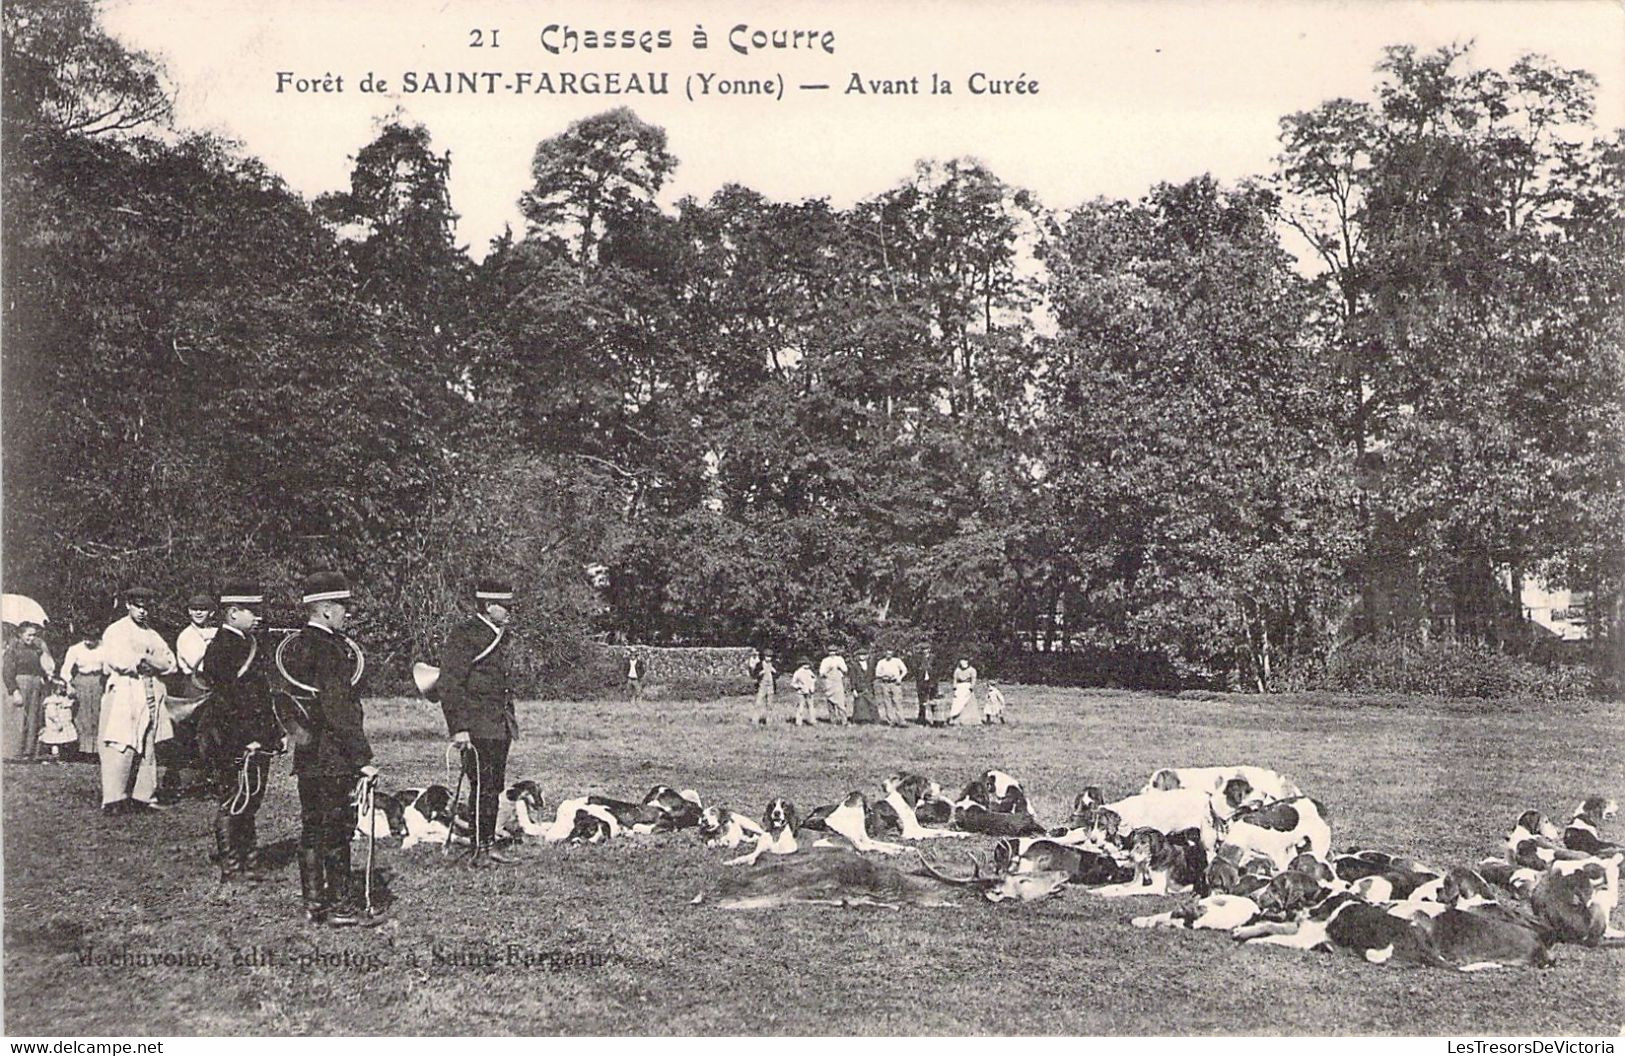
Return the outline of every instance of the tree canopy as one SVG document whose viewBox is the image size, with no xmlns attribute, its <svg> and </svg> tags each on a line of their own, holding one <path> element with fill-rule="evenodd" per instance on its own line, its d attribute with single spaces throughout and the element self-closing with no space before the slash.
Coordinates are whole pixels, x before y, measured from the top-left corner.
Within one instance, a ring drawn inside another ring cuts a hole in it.
<svg viewBox="0 0 1625 1056">
<path fill-rule="evenodd" d="M 1625 595 L 1625 413 L 1620 410 L 1625 148 L 1592 127 L 1594 78 L 1531 55 L 1502 70 L 1474 68 L 1469 48 L 1386 50 L 1369 100 L 1336 99 L 1283 118 L 1276 166 L 1234 187 L 1203 177 L 1057 213 L 972 158 L 922 160 L 909 179 L 841 210 L 820 199 L 780 203 L 738 184 L 663 209 L 660 196 L 677 164 L 664 131 L 623 108 L 583 119 L 536 145 L 529 186 L 514 189 L 523 224 L 476 262 L 456 240 L 449 158 L 426 128 L 397 113 L 354 151 L 350 185 L 306 202 L 238 146 L 173 128 L 162 67 L 104 34 L 91 3 L 31 0 L 5 11 L 4 577 L 85 623 L 101 619 L 117 586 L 141 576 L 181 595 L 235 574 L 286 584 L 317 563 L 345 567 L 370 597 L 366 628 L 395 659 L 432 650 L 457 597 L 480 574 L 505 572 L 540 602 L 526 616 L 559 663 L 589 637 L 815 648 L 829 638 L 960 647 L 1011 660 L 1088 655 L 1128 680 L 1271 689 L 1363 634 L 1454 635 L 1514 651 L 1528 647 L 1516 593 L 1525 576 L 1584 592 L 1597 657 L 1611 654 Z"/>
</svg>

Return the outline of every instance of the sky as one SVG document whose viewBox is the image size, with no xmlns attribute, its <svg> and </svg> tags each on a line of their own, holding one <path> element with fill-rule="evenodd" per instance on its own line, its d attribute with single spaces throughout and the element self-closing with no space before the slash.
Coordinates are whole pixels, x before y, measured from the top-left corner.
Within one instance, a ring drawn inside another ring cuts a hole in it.
<svg viewBox="0 0 1625 1056">
<path fill-rule="evenodd" d="M 1598 76 L 1598 127 L 1625 127 L 1625 9 L 1615 0 L 1475 3 L 1464 0 L 1298 0 L 1294 2 L 933 2 L 703 3 L 515 2 L 511 0 L 107 0 L 103 22 L 122 41 L 164 58 L 176 90 L 178 124 L 235 138 L 306 197 L 347 187 L 352 158 L 396 112 L 429 128 L 437 149 L 451 151 L 451 193 L 461 219 L 457 235 L 477 258 L 508 223 L 521 228 L 517 206 L 536 145 L 580 118 L 622 104 L 665 129 L 679 166 L 662 197 L 666 205 L 738 182 L 780 201 L 824 196 L 840 208 L 904 181 L 918 159 L 972 156 L 1058 210 L 1102 195 L 1126 198 L 1207 172 L 1227 182 L 1268 171 L 1277 152 L 1278 119 L 1337 96 L 1372 99 L 1383 46 L 1407 42 L 1424 50 L 1472 41 L 1474 66 L 1503 68 L 1529 50 Z M 542 79 L 590 73 L 668 77 L 670 95 L 534 93 Z M 549 52 L 565 39 L 565 29 L 633 31 L 635 47 Z M 430 72 L 441 82 L 460 72 L 496 74 L 497 93 L 425 93 Z M 917 86 L 918 95 L 848 91 L 854 79 Z M 1036 93 L 972 93 L 974 82 L 1036 82 Z M 722 83 L 772 85 L 775 95 L 719 94 Z M 343 77 L 341 91 L 296 91 L 299 80 L 318 81 Z M 387 82 L 383 93 L 359 90 L 367 73 Z M 931 94 L 932 75 L 951 85 L 952 94 Z M 695 26 L 705 28 L 708 47 L 694 48 Z M 799 47 L 773 48 L 774 30 Z M 752 48 L 750 35 L 761 30 L 768 48 Z M 652 52 L 635 46 L 648 30 Z M 409 74 L 421 90 L 402 90 Z"/>
</svg>

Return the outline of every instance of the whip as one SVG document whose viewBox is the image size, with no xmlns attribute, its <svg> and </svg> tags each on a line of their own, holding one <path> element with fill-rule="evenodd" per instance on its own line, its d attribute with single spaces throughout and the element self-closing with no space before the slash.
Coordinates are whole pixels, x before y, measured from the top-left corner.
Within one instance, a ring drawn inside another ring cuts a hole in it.
<svg viewBox="0 0 1625 1056">
<path fill-rule="evenodd" d="M 366 818 L 367 836 L 367 844 L 364 869 L 364 905 L 367 916 L 371 918 L 374 914 L 372 894 L 374 863 L 375 833 L 376 827 L 374 820 L 376 774 L 370 775 L 363 774 L 358 781 L 355 793 L 359 815 Z"/>
<path fill-rule="evenodd" d="M 265 750 L 255 741 L 247 746 L 239 766 L 236 791 L 225 805 L 230 816 L 239 816 L 245 812 L 254 798 L 265 790 L 266 775 L 253 765 L 255 757 L 261 755 L 269 756 L 281 753 Z"/>
<path fill-rule="evenodd" d="M 471 753 L 473 758 L 473 777 L 470 784 L 473 796 L 473 852 L 477 853 L 480 846 L 479 811 L 481 786 L 480 781 L 480 762 L 478 750 L 472 743 L 461 745 L 454 742 L 446 748 L 445 758 L 446 780 L 450 781 L 452 752 L 456 750 L 461 754 Z M 451 841 L 454 834 L 458 808 L 464 783 L 468 778 L 467 768 L 459 758 L 459 772 L 453 796 L 447 834 L 442 848 L 443 854 L 449 854 Z"/>
</svg>

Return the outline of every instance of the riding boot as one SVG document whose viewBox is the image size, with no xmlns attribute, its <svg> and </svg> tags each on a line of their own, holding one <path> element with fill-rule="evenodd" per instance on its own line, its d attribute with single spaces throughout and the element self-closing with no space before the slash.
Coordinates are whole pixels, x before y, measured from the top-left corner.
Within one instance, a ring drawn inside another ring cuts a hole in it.
<svg viewBox="0 0 1625 1056">
<path fill-rule="evenodd" d="M 348 841 L 329 849 L 326 859 L 326 867 L 333 898 L 326 921 L 331 927 L 375 926 L 384 922 L 383 916 L 375 911 L 370 913 L 364 903 L 364 896 L 357 881 L 351 871 L 351 847 Z"/>
<path fill-rule="evenodd" d="M 257 860 L 256 851 L 255 818 L 251 813 L 231 817 L 231 852 L 241 879 L 252 882 L 263 881 L 266 877 L 261 863 Z"/>
<path fill-rule="evenodd" d="M 325 886 L 325 871 L 322 853 L 318 849 L 301 848 L 299 852 L 299 865 L 302 902 L 307 922 L 314 924 L 323 923 L 327 916 L 330 903 Z"/>
<path fill-rule="evenodd" d="M 240 879 L 241 866 L 235 855 L 234 840 L 233 818 L 229 813 L 221 812 L 216 815 L 214 822 L 215 852 L 214 859 L 220 870 L 220 882 L 227 883 Z"/>
</svg>

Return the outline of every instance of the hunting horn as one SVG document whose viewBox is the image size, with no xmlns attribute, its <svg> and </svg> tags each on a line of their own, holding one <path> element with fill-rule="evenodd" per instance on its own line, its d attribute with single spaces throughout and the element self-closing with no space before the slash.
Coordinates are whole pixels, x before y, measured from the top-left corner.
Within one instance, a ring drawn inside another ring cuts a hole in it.
<svg viewBox="0 0 1625 1056">
<path fill-rule="evenodd" d="M 418 691 L 426 700 L 437 701 L 436 690 L 441 672 L 439 667 L 422 662 L 415 662 L 412 668 L 412 675 L 414 683 Z"/>
</svg>

